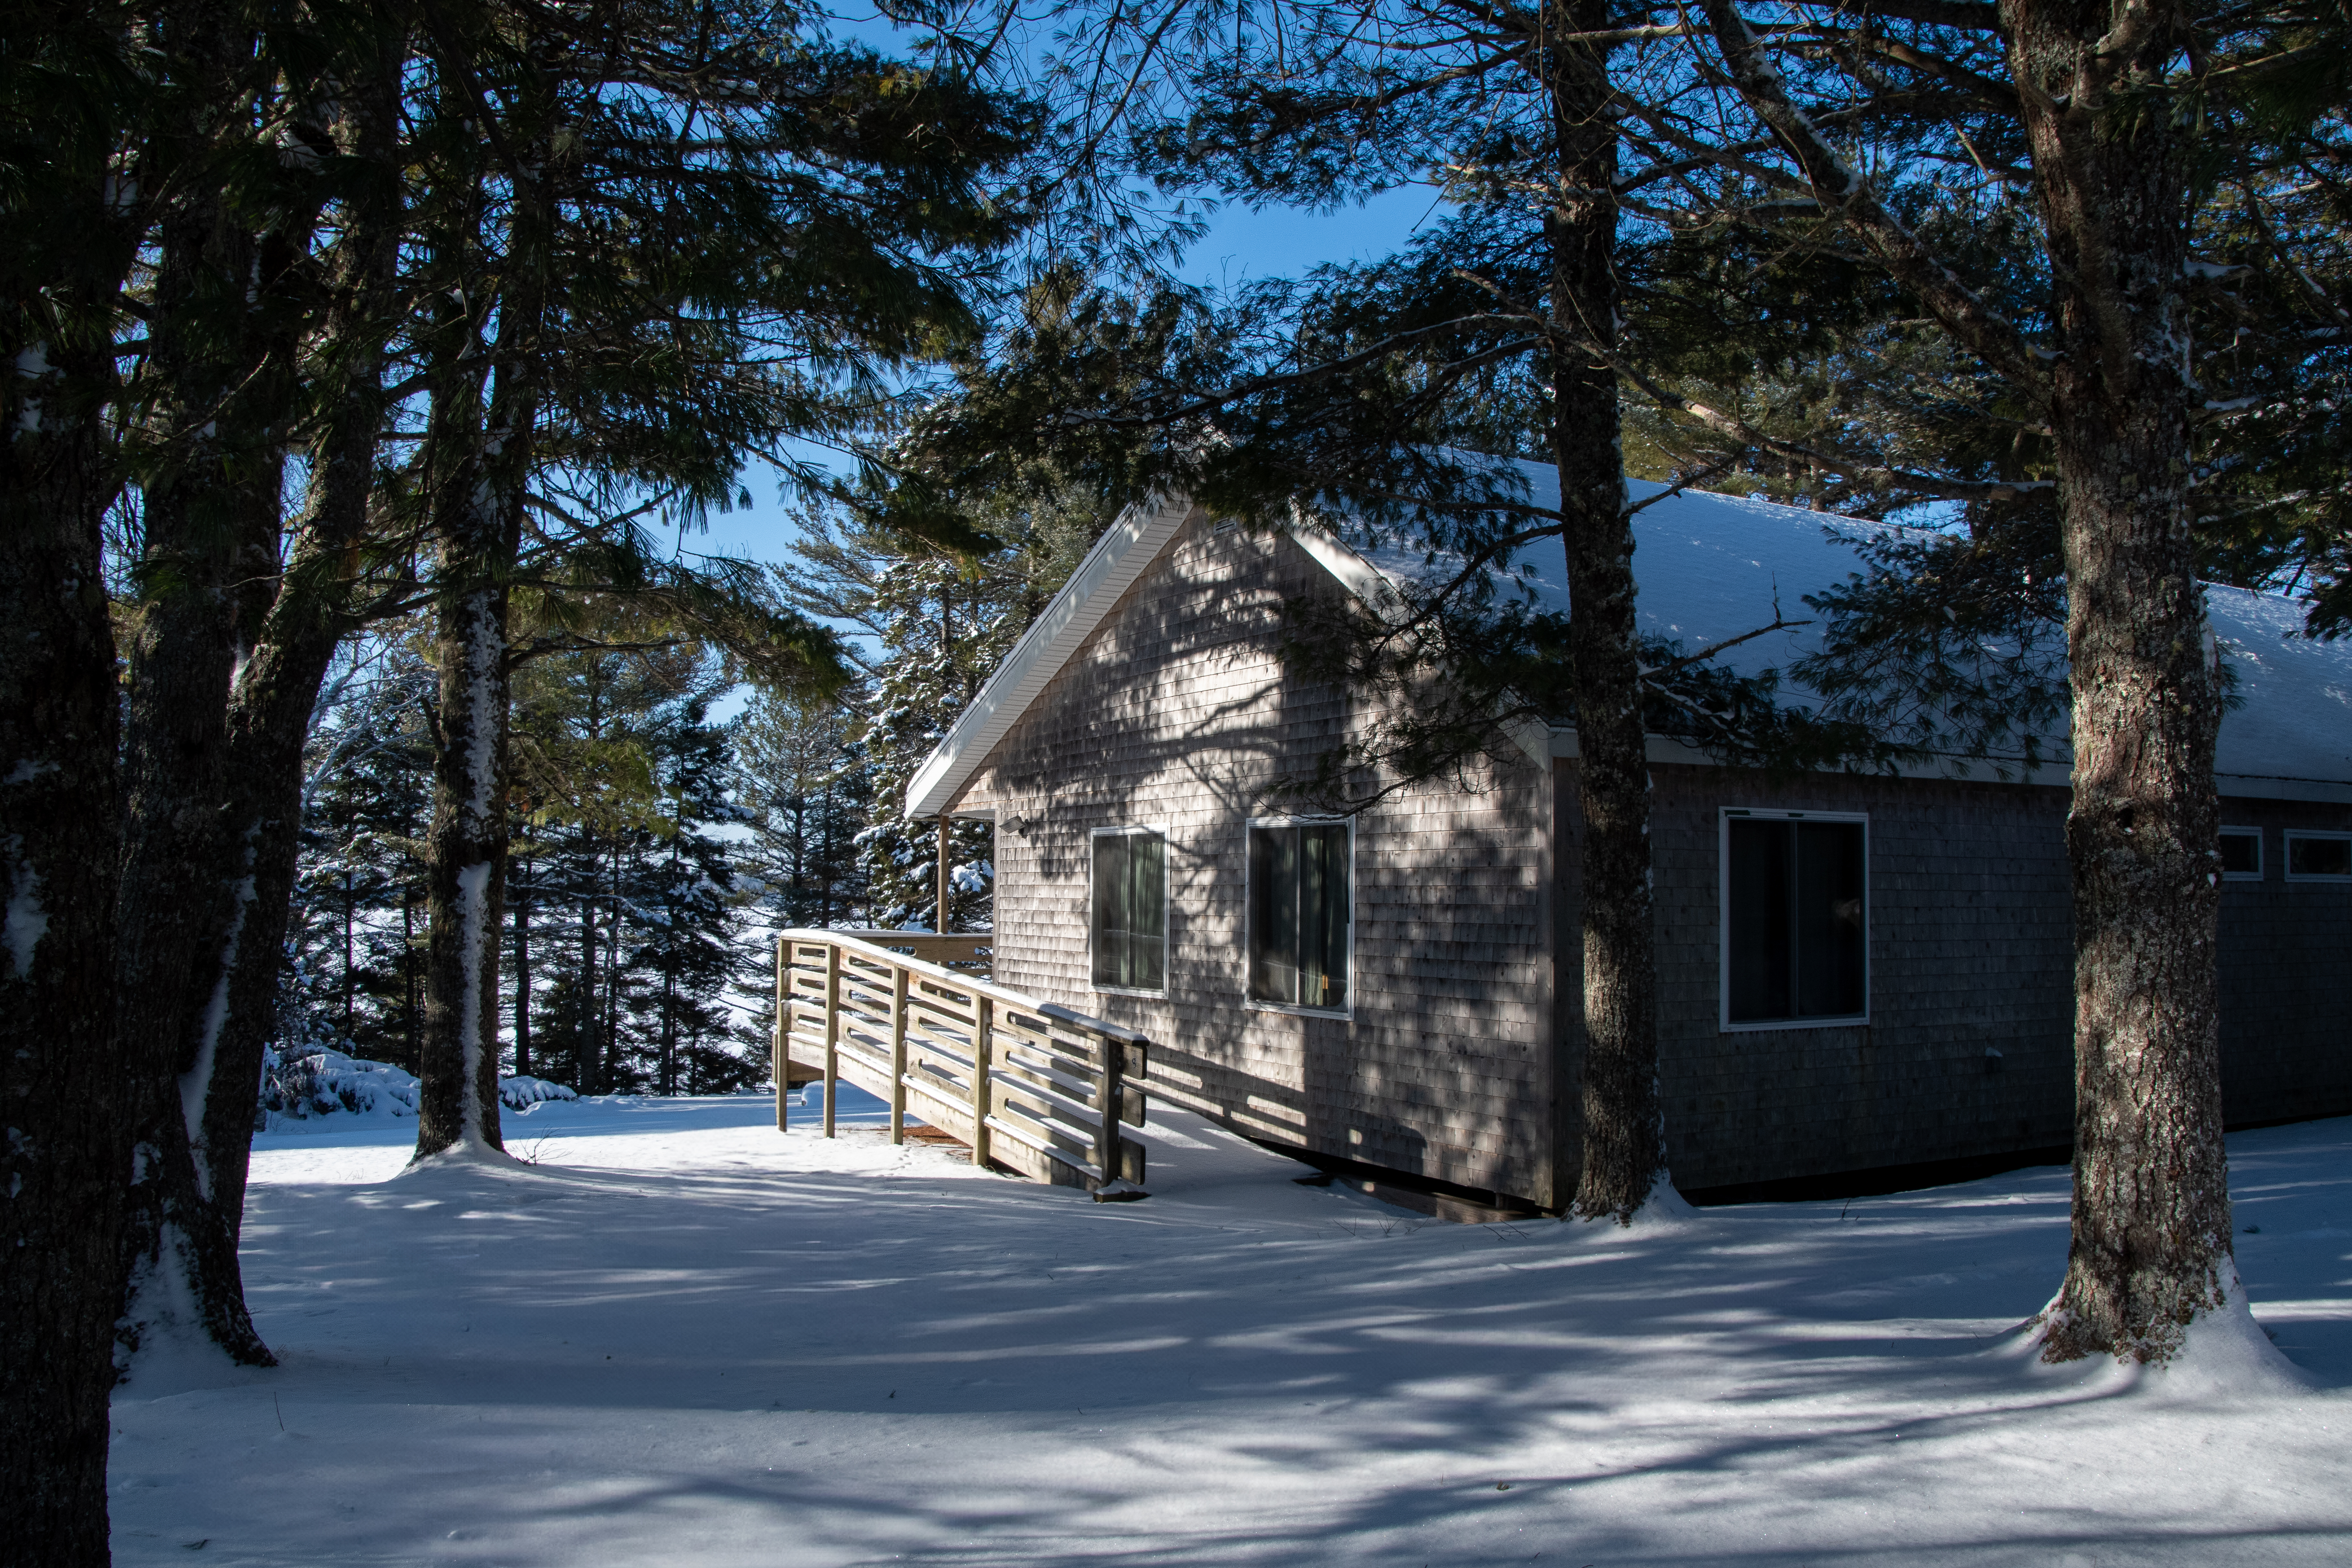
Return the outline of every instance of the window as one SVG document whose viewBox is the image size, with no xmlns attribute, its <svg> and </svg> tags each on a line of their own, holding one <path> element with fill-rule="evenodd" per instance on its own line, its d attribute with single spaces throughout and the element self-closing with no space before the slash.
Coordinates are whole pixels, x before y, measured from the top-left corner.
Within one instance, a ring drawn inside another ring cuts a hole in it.
<svg viewBox="0 0 2352 1568">
<path fill-rule="evenodd" d="M 1858 816 L 1727 810 L 1723 816 L 1722 953 L 1723 1025 L 1727 1029 L 1867 1021 L 1866 820 Z"/>
<path fill-rule="evenodd" d="M 1092 840 L 1092 922 L 1093 983 L 1097 988 L 1163 993 L 1166 967 L 1166 850 L 1164 836 L 1147 829 L 1115 828 L 1096 831 Z"/>
<path fill-rule="evenodd" d="M 1344 822 L 1253 824 L 1249 826 L 1249 999 L 1276 1005 L 1342 1012 L 1348 1005 L 1351 891 L 1352 824 Z"/>
<path fill-rule="evenodd" d="M 2263 877 L 2262 831 L 2258 828 L 2224 826 L 2219 831 L 2222 877 L 2225 881 L 2260 881 Z"/>
<path fill-rule="evenodd" d="M 2352 834 L 2289 830 L 2285 835 L 2285 878 L 2289 880 L 2352 880 Z"/>
</svg>

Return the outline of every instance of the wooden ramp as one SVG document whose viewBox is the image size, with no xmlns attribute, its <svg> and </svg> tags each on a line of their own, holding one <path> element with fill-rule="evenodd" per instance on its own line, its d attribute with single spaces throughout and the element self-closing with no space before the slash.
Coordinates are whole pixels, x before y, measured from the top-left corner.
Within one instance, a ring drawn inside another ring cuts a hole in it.
<svg viewBox="0 0 2352 1568">
<path fill-rule="evenodd" d="M 1120 1125 L 1145 1125 L 1146 1036 L 1004 988 L 949 963 L 973 965 L 985 938 L 912 932 L 792 931 L 779 937 L 777 957 L 778 1031 L 774 1043 L 778 1127 L 785 1126 L 787 1085 L 800 1080 L 824 1083 L 824 1134 L 834 1136 L 834 1083 L 843 1079 L 888 1102 L 890 1141 L 900 1143 L 908 1114 L 971 1145 L 974 1160 L 1042 1181 L 1097 1191 L 1117 1181 L 1140 1186 L 1146 1174 L 1144 1145 L 1120 1132 Z"/>
</svg>

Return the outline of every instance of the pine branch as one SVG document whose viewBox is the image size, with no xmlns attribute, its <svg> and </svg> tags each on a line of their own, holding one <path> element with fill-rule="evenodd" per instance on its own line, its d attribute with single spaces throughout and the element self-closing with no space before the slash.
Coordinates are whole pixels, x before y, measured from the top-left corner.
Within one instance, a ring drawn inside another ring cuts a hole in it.
<svg viewBox="0 0 2352 1568">
<path fill-rule="evenodd" d="M 2051 397 L 2050 378 L 2041 357 L 2016 326 L 1963 282 L 1937 255 L 1885 206 L 1868 180 L 1848 163 L 1789 96 L 1783 79 L 1731 0 L 1701 0 L 1725 63 L 1744 100 L 1786 144 L 1823 210 L 1847 221 L 1897 282 L 1913 292 L 1953 336 L 2039 405 Z"/>
</svg>

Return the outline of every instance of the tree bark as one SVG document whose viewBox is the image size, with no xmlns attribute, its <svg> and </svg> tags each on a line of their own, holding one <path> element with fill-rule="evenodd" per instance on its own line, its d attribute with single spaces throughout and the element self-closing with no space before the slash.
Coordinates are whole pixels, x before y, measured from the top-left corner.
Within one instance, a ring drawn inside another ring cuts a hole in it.
<svg viewBox="0 0 2352 1568">
<path fill-rule="evenodd" d="M 1581 812 L 1583 1098 L 1582 1159 L 1573 1213 L 1627 1224 L 1667 1174 L 1657 1079 L 1656 970 L 1648 825 L 1649 784 L 1637 644 L 1633 532 L 1622 456 L 1615 372 L 1578 341 L 1613 349 L 1620 297 L 1615 269 L 1617 135 L 1608 104 L 1605 58 L 1573 45 L 1559 45 L 1545 61 L 1559 153 L 1559 188 L 1544 224 L 1550 259 L 1550 311 L 1561 329 L 1551 350 L 1552 442 L 1559 475 L 1571 617 L 1569 628 L 1570 678 L 1580 758 L 1576 773 Z M 1580 0 L 1563 21 L 1565 31 L 1598 31 L 1609 25 L 1606 5 Z"/>
<path fill-rule="evenodd" d="M 2190 543 L 2189 342 L 2181 292 L 2189 241 L 2189 160 L 2197 131 L 2181 116 L 2165 73 L 2192 42 L 2191 12 L 2179 0 L 2113 7 L 2102 0 L 2002 0 L 2000 12 L 2050 255 L 2057 353 L 2028 339 L 1900 221 L 1801 110 L 1730 0 L 1705 0 L 1711 26 L 1739 92 L 1794 154 L 1823 211 L 1839 216 L 1954 338 L 2047 414 L 2056 452 L 2067 563 L 2074 772 L 2067 838 L 2074 889 L 2077 1125 L 2072 1245 L 2066 1279 L 2042 1323 L 2043 1355 L 2056 1361 L 2095 1353 L 2159 1362 L 2179 1350 L 2191 1323 L 2236 1299 L 2220 1089 L 2215 967 L 2219 865 L 2214 774 L 2221 685 Z"/>
<path fill-rule="evenodd" d="M 581 987 L 572 1051 L 573 1087 L 581 1093 L 602 1093 L 610 1089 L 599 1074 L 603 1055 L 599 1040 L 602 1006 L 599 975 L 599 934 L 596 922 L 596 891 L 592 883 L 581 898 Z"/>
<path fill-rule="evenodd" d="M 517 555 L 532 406 L 517 407 L 509 353 L 500 355 L 499 386 L 485 421 L 464 388 L 479 385 L 464 365 L 457 368 L 457 389 L 436 395 L 434 419 L 445 478 L 434 500 L 438 582 L 436 606 L 438 678 L 433 809 L 425 855 L 427 928 L 420 1062 L 418 1158 L 455 1147 L 502 1150 L 498 1089 L 498 970 L 508 829 L 509 583 Z M 519 328 L 509 320 L 499 333 L 503 349 Z"/>
<path fill-rule="evenodd" d="M 2226 1306 L 2235 1288 L 2219 1065 L 2217 987 L 2218 810 L 2214 775 L 2221 689 L 2190 537 L 2190 418 L 2197 393 L 2188 379 L 2183 280 L 2189 258 L 2188 130 L 2143 100 L 2191 34 L 2185 8 L 2008 2 L 2011 70 L 2022 95 L 2055 285 L 2061 353 L 2052 369 L 2051 419 L 2059 466 L 2068 579 L 2074 778 L 2066 836 L 2074 891 L 2077 1116 L 2072 1243 L 2065 1281 L 2044 1325 L 2043 1356 L 2056 1362 L 2099 1352 L 2147 1362 L 2169 1358 L 2196 1318 Z"/>
<path fill-rule="evenodd" d="M 98 409 L 110 379 L 111 354 L 22 340 L 4 342 L 11 363 L 0 380 L 0 877 L 6 900 L 0 933 L 0 1194 L 5 1194 L 8 1242 L 0 1247 L 0 1498 L 7 1499 L 0 1559 L 6 1568 L 100 1568 L 110 1560 L 106 1472 L 115 1319 L 121 1306 L 122 1195 L 130 1167 L 130 1135 L 118 1106 L 124 1056 L 115 1025 L 114 952 L 120 858 L 114 653 L 100 560 L 101 520 L 115 492 L 112 459 Z"/>
<path fill-rule="evenodd" d="M 173 60 L 173 96 L 192 115 L 159 134 L 150 158 L 180 194 L 162 210 L 150 356 L 154 389 L 133 613 L 127 632 L 122 772 L 124 830 L 117 952 L 118 1025 L 125 1040 L 136 1146 L 124 1233 L 129 1279 L 121 1333 L 131 1350 L 158 1324 L 189 1319 L 242 1363 L 274 1364 L 238 1298 L 206 1300 L 195 1295 L 198 1253 L 218 1247 L 203 1209 L 205 1185 L 194 1153 L 210 1067 L 185 1010 L 205 946 L 242 923 L 251 884 L 239 864 L 254 846 L 229 842 L 222 823 L 226 711 L 232 675 L 257 630 L 256 587 L 273 574 L 278 541 L 272 382 L 259 373 L 268 350 L 253 302 L 262 245 L 236 215 L 214 170 L 243 129 L 211 118 L 235 104 L 252 56 L 250 31 L 216 6 L 200 0 L 166 14 L 163 43 Z"/>
<path fill-rule="evenodd" d="M 554 216 L 544 133 L 527 140 L 533 172 L 505 170 L 514 182 L 507 250 L 497 271 L 497 331 L 488 359 L 495 367 L 486 409 L 471 349 L 480 342 L 478 319 L 453 320 L 440 335 L 429 438 L 436 479 L 430 503 L 436 555 L 436 616 L 439 681 L 433 818 L 425 839 L 428 926 L 417 1152 L 419 1159 L 455 1146 L 501 1151 L 498 1073 L 499 971 L 508 829 L 509 694 L 509 603 L 539 421 L 541 332 Z M 480 281 L 484 269 L 479 208 L 447 253 Z M 524 90 L 544 120 L 546 82 L 539 79 Z M 520 111 L 509 118 L 509 136 L 527 123 Z"/>
<path fill-rule="evenodd" d="M 455 1146 L 501 1150 L 498 1090 L 498 955 L 506 842 L 507 643 L 508 593 L 499 569 L 513 558 L 500 550 L 501 521 L 467 493 L 443 531 L 445 586 L 438 609 L 439 737 L 436 754 L 434 814 L 426 839 L 427 931 L 417 1153 L 421 1158 Z"/>
<path fill-rule="evenodd" d="M 382 342 L 395 279 L 402 216 L 397 174 L 398 77 L 406 54 L 396 29 L 381 39 L 371 76 L 339 97 L 337 121 L 326 130 L 340 153 L 369 166 L 373 178 L 349 197 L 321 337 L 334 377 L 329 422 L 311 448 L 310 484 L 289 559 L 252 652 L 236 674 L 226 718 L 224 818 L 229 841 L 240 847 L 239 900 L 196 977 L 189 1003 L 199 1062 L 206 1063 L 193 1152 L 205 1222 L 193 1261 L 195 1293 L 202 1303 L 243 1303 L 236 1251 L 249 1159 L 255 1090 L 274 1019 L 276 994 L 299 862 L 304 749 L 320 690 L 341 638 L 352 628 L 348 561 L 367 531 L 382 416 Z M 347 1034 L 351 980 L 347 933 L 344 989 Z"/>
</svg>

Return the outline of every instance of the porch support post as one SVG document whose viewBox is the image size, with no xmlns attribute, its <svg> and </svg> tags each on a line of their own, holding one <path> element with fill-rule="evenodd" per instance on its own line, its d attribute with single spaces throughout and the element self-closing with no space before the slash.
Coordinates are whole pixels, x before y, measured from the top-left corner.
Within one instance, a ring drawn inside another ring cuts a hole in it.
<svg viewBox="0 0 2352 1568">
<path fill-rule="evenodd" d="M 951 822 L 948 815 L 942 813 L 937 819 L 937 912 L 934 929 L 943 935 L 952 929 L 950 909 L 950 867 Z"/>
<path fill-rule="evenodd" d="M 835 1134 L 835 1106 L 837 1081 L 837 1047 L 840 1030 L 841 983 L 841 951 L 836 943 L 826 943 L 825 1025 L 823 1052 L 824 1103 L 822 1116 L 823 1135 L 831 1140 Z"/>
<path fill-rule="evenodd" d="M 971 1081 L 973 1121 L 972 1163 L 976 1168 L 987 1169 L 991 1153 L 991 1136 L 987 1121 L 993 1105 L 991 1083 L 991 1056 L 992 1048 L 992 999 L 982 995 L 975 997 L 975 1025 L 972 1040 L 973 1058 Z"/>
<path fill-rule="evenodd" d="M 786 1115 L 783 1104 L 793 1093 L 793 940 L 780 936 L 776 940 L 776 1035 L 769 1042 L 769 1057 L 776 1073 L 776 1131 L 782 1131 Z"/>
<path fill-rule="evenodd" d="M 892 1015 L 891 1083 L 889 1100 L 889 1142 L 894 1145 L 902 1144 L 906 1103 L 907 1045 L 909 972 L 902 966 L 894 968 Z"/>
<path fill-rule="evenodd" d="M 1096 1157 L 1101 1183 L 1104 1186 L 1121 1179 L 1119 1115 L 1122 1100 L 1123 1042 L 1099 1035 L 1095 1039 L 1102 1065 L 1098 1082 L 1097 1121 Z"/>
</svg>

